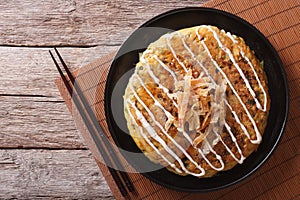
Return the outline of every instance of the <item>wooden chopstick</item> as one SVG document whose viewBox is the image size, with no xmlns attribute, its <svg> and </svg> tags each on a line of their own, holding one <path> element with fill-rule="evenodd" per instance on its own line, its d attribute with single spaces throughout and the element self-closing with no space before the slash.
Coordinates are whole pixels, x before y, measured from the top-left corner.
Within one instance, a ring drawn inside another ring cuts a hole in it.
<svg viewBox="0 0 300 200">
<path fill-rule="evenodd" d="M 69 82 L 66 78 L 59 65 L 50 50 L 49 51 L 50 54 L 64 83 L 69 93 L 72 97 L 73 101 L 81 116 L 96 145 L 101 154 L 101 155 L 109 170 L 121 193 L 124 197 L 128 195 L 128 193 L 123 183 L 124 182 L 127 187 L 128 191 L 133 192 L 134 188 L 132 183 L 121 162 L 117 156 L 111 144 L 97 120 L 96 116 L 89 105 L 78 84 L 75 83 L 74 77 L 68 68 L 57 49 L 55 47 L 54 49 L 68 76 L 71 82 Z M 73 92 L 72 85 L 75 90 L 76 94 Z"/>
</svg>

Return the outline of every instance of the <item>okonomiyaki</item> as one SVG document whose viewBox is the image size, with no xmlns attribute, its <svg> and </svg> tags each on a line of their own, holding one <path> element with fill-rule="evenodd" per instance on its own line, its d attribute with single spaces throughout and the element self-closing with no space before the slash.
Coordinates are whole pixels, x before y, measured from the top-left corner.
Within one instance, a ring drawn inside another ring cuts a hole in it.
<svg viewBox="0 0 300 200">
<path fill-rule="evenodd" d="M 183 176 L 188 175 L 199 177 L 210 177 L 221 171 L 229 170 L 237 164 L 241 164 L 261 143 L 268 116 L 270 105 L 270 98 L 268 93 L 267 80 L 263 67 L 263 61 L 258 60 L 254 51 L 250 49 L 242 38 L 211 25 L 203 25 L 195 27 L 188 28 L 165 34 L 156 41 L 150 44 L 146 50 L 142 53 L 126 88 L 124 98 L 124 112 L 129 132 L 138 147 L 152 162 L 160 164 L 175 173 Z"/>
</svg>

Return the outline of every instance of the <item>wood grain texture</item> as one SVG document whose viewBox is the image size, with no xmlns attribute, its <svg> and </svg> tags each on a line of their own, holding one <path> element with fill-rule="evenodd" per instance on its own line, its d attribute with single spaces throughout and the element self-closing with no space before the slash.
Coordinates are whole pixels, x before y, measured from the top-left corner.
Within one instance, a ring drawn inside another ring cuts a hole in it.
<svg viewBox="0 0 300 200">
<path fill-rule="evenodd" d="M 111 194 L 105 180 L 102 176 L 90 153 L 85 150 L 16 150 L 0 150 L 0 199 L 51 199 L 55 198 L 66 199 L 114 199 Z"/>
<path fill-rule="evenodd" d="M 194 1 L 190 0 L 178 1 L 152 1 L 144 0 L 140 1 L 122 0 L 107 1 L 87 0 L 32 1 L 28 0 L 0 1 L 0 159 L 0 199 L 114 199 L 95 162 L 75 126 L 72 118 L 62 100 L 54 82 L 58 74 L 50 58 L 48 51 L 52 46 L 63 47 L 59 49 L 67 63 L 73 69 L 83 66 L 97 58 L 117 49 L 135 28 L 156 15 L 171 9 L 189 6 L 198 6 L 207 0 Z"/>
<path fill-rule="evenodd" d="M 84 47 L 99 45 L 103 46 L 120 45 L 127 36 L 137 27 L 147 20 L 158 14 L 174 8 L 190 6 L 199 6 L 202 2 L 206 2 L 206 0 L 195 1 L 191 0 L 178 1 L 174 0 L 167 1 L 153 0 L 155 1 L 143 0 L 140 1 L 128 0 L 99 1 L 95 0 L 84 1 L 66 0 L 53 1 L 49 0 L 39 1 L 17 0 L 11 1 L 2 1 L 0 4 L 0 28 L 0 45 L 25 46 L 51 46 L 55 45 L 64 46 L 79 46 Z"/>
<path fill-rule="evenodd" d="M 40 148 L 71 149 L 84 149 L 86 148 L 80 135 L 75 126 L 74 122 L 66 108 L 63 102 L 51 101 L 51 98 L 39 97 L 17 97 L 7 96 L 5 97 L 0 97 L 0 140 L 0 148 Z"/>
<path fill-rule="evenodd" d="M 62 100 L 56 87 L 54 81 L 59 75 L 49 54 L 50 48 L 34 48 L 4 47 L 0 47 L 0 74 L 1 72 L 0 81 L 0 94 L 23 95 L 27 95 L 44 96 L 49 98 L 49 100 Z M 79 48 L 63 48 L 59 49 L 68 66 L 74 69 L 85 65 L 99 57 L 100 57 L 111 51 L 115 50 L 118 47 L 111 47 L 105 46 L 107 47 Z"/>
<path fill-rule="evenodd" d="M 57 78 L 58 73 L 51 59 L 47 48 L 22 48 L 2 47 L 0 50 L 0 71 L 2 75 L 0 79 L 0 148 L 60 148 L 64 149 L 79 148 L 86 148 L 64 103 L 53 81 Z M 69 66 L 73 69 L 86 64 L 98 57 L 103 55 L 108 51 L 113 51 L 116 47 L 107 47 L 105 48 L 95 47 L 93 48 L 67 48 L 59 49 Z"/>
</svg>

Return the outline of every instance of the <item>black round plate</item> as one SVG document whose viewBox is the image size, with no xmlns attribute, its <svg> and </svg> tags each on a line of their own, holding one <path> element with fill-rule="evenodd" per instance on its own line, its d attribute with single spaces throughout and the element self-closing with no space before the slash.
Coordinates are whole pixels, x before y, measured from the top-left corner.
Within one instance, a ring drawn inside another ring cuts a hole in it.
<svg viewBox="0 0 300 200">
<path fill-rule="evenodd" d="M 128 81 L 139 58 L 139 53 L 143 52 L 150 43 L 156 40 L 162 35 L 170 31 L 204 24 L 213 25 L 239 36 L 243 37 L 248 45 L 254 50 L 256 55 L 259 59 L 264 61 L 264 66 L 268 80 L 269 91 L 271 99 L 271 106 L 268 120 L 262 142 L 258 149 L 247 158 L 242 165 L 238 165 L 228 171 L 220 173 L 214 177 L 201 179 L 191 176 L 183 177 L 170 172 L 164 168 L 159 170 L 143 173 L 144 176 L 157 183 L 166 187 L 182 191 L 195 192 L 201 192 L 214 190 L 226 187 L 238 182 L 247 177 L 260 167 L 268 158 L 274 150 L 280 139 L 286 123 L 289 103 L 288 85 L 282 63 L 278 55 L 275 50 L 266 38 L 254 27 L 243 19 L 226 12 L 210 8 L 192 7 L 173 10 L 155 17 L 144 24 L 139 28 L 146 28 L 147 32 L 140 29 L 136 30 L 123 44 L 119 50 L 111 66 L 108 76 L 105 91 L 105 110 L 110 132 L 114 140 L 119 147 L 125 150 L 133 152 L 141 152 L 128 134 L 126 123 L 123 112 L 123 96 Z M 135 168 L 139 171 L 143 171 L 146 163 L 150 168 L 155 166 L 144 156 L 137 159 L 124 155 L 128 161 Z"/>
</svg>

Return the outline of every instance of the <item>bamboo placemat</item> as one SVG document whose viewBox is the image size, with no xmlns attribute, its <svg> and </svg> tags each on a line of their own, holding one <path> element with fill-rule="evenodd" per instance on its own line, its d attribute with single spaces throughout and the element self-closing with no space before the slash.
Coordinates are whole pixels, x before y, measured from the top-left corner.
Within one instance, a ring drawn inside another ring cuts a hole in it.
<svg viewBox="0 0 300 200">
<path fill-rule="evenodd" d="M 300 142 L 299 138 L 300 126 L 300 85 L 300 21 L 299 0 L 258 0 L 254 1 L 232 0 L 213 0 L 204 5 L 204 7 L 212 7 L 230 12 L 239 16 L 251 23 L 261 31 L 269 40 L 276 49 L 282 60 L 286 71 L 290 89 L 290 106 L 289 117 L 283 137 L 275 152 L 265 164 L 251 176 L 245 180 L 235 185 L 222 190 L 208 193 L 195 193 L 191 194 L 167 189 L 152 182 L 138 173 L 130 173 L 129 175 L 134 184 L 136 190 L 136 194 L 130 194 L 131 199 L 203 199 L 207 200 L 214 199 L 296 199 L 300 197 L 300 163 L 299 150 Z M 105 119 L 103 100 L 104 96 L 105 81 L 114 53 L 111 53 L 82 68 L 78 71 L 76 80 L 83 90 L 91 106 L 96 112 L 98 120 L 101 125 L 105 130 L 109 138 L 111 139 Z M 107 168 L 99 160 L 101 158 L 83 123 L 78 116 L 76 108 L 71 104 L 71 98 L 67 93 L 65 88 L 61 80 L 57 78 L 56 83 L 62 96 L 74 118 L 78 128 L 95 158 L 98 165 L 102 172 L 116 199 L 123 199 Z M 126 167 L 130 168 L 130 165 L 124 161 Z"/>
</svg>

